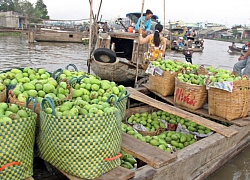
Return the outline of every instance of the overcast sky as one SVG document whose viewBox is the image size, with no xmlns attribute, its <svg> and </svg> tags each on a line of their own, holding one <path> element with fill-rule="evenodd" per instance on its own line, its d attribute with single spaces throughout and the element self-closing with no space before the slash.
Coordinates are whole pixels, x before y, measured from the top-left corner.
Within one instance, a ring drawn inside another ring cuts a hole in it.
<svg viewBox="0 0 250 180">
<path fill-rule="evenodd" d="M 224 24 L 230 27 L 235 24 L 248 25 L 250 24 L 250 15 L 249 11 L 250 5 L 250 0 L 238 0 L 234 1 L 226 0 L 211 0 L 207 1 L 201 0 L 193 0 L 189 1 L 185 0 L 165 0 L 165 19 L 168 23 L 169 20 L 173 21 L 182 20 L 185 22 L 190 23 L 203 22 Z M 62 0 L 43 0 L 47 7 L 50 19 L 69 20 L 75 20 L 80 19 L 89 18 L 89 10 L 90 12 L 89 0 L 72 0 L 68 1 Z M 134 12 L 141 12 L 142 0 L 103 0 L 103 1 L 100 13 L 103 19 L 108 20 L 115 17 L 125 17 L 127 13 Z M 164 0 L 145 0 L 144 7 L 144 13 L 149 8 L 155 15 L 159 16 L 159 20 L 163 23 L 164 17 Z M 93 10 L 96 15 L 98 11 L 100 0 L 93 0 Z M 36 0 L 29 0 L 29 2 L 35 4 Z"/>
</svg>

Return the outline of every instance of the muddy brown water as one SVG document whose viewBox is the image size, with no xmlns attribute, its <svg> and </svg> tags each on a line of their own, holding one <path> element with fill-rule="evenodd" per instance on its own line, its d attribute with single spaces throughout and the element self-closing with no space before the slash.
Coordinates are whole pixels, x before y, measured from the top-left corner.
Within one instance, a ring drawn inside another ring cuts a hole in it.
<svg viewBox="0 0 250 180">
<path fill-rule="evenodd" d="M 31 67 L 44 68 L 48 71 L 52 72 L 60 68 L 64 68 L 69 64 L 75 64 L 78 70 L 83 70 L 87 72 L 87 68 L 88 46 L 76 43 L 52 43 L 44 42 L 28 43 L 27 36 L 22 36 L 18 37 L 14 36 L 0 36 L 0 62 L 1 60 L 0 70 L 6 70 L 21 67 Z M 194 52 L 193 57 L 193 63 L 200 65 L 202 64 L 231 70 L 239 55 L 234 53 L 227 52 L 230 42 L 225 42 L 210 40 L 205 40 L 204 47 L 205 47 L 203 52 Z M 248 147 L 240 153 L 221 168 L 215 173 L 210 176 L 207 180 L 243 180 L 250 179 L 250 147 Z M 37 159 L 34 166 L 34 175 L 35 179 L 68 179 L 57 173 L 49 173 L 43 164 L 41 160 Z M 181 52 L 172 51 L 171 53 L 167 53 L 166 58 L 169 59 L 176 59 L 184 61 L 184 57 Z M 235 44 L 241 48 L 242 44 Z"/>
</svg>

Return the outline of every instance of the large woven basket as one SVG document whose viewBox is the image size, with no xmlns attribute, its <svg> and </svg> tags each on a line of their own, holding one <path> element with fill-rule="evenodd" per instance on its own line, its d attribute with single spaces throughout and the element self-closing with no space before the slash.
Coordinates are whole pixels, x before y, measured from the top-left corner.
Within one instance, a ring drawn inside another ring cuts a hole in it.
<svg viewBox="0 0 250 180">
<path fill-rule="evenodd" d="M 7 94 L 6 96 L 7 87 L 5 86 L 4 90 L 0 92 L 0 102 L 6 102 L 7 100 L 6 98 Z"/>
<path fill-rule="evenodd" d="M 178 105 L 194 110 L 201 108 L 207 103 L 208 99 L 208 93 L 205 85 L 197 85 L 188 83 L 181 81 L 177 78 L 175 78 L 175 85 L 174 102 L 177 106 Z"/>
<path fill-rule="evenodd" d="M 66 101 L 53 101 L 49 98 L 44 98 L 41 103 L 40 116 L 40 128 L 37 140 L 39 152 L 39 156 L 50 163 L 57 168 L 65 172 L 78 177 L 86 179 L 93 179 L 107 172 L 120 165 L 120 154 L 122 138 L 121 137 L 121 117 L 120 110 L 113 112 L 98 114 L 90 114 L 82 116 L 56 116 L 53 108 L 65 102 Z M 53 110 L 53 114 L 46 114 L 43 109 L 50 106 Z"/>
<path fill-rule="evenodd" d="M 172 72 L 164 71 L 163 75 L 161 76 L 157 74 L 153 75 L 149 75 L 149 88 L 150 90 L 158 93 L 162 95 L 163 96 L 173 95 L 174 94 L 175 84 L 175 77 L 177 74 L 177 72 Z"/>
<path fill-rule="evenodd" d="M 26 118 L 21 118 L 13 120 L 9 122 L 4 122 L 0 123 L 0 138 L 1 136 L 0 145 L 0 180 L 9 180 L 13 179 L 14 180 L 25 179 L 33 175 L 33 160 L 34 152 L 35 132 L 35 128 L 37 115 L 29 109 L 24 107 L 19 106 L 19 109 L 25 109 L 30 117 Z"/>
<path fill-rule="evenodd" d="M 226 91 L 221 89 L 210 87 L 208 90 L 208 106 L 209 114 L 214 115 L 216 115 L 230 121 L 238 118 L 245 117 L 249 111 L 250 109 L 250 81 L 248 80 L 241 80 L 237 81 L 233 81 L 233 91 L 231 92 Z"/>
</svg>

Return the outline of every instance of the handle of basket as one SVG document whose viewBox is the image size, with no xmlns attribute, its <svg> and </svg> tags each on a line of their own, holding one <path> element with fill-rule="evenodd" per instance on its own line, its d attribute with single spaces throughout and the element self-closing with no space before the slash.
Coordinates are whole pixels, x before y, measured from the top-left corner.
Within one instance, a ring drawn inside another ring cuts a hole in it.
<svg viewBox="0 0 250 180">
<path fill-rule="evenodd" d="M 242 78 L 240 79 L 246 78 L 246 80 L 249 80 L 249 77 L 246 75 L 242 75 Z"/>
<path fill-rule="evenodd" d="M 119 102 L 123 100 L 129 96 L 130 94 L 125 90 L 123 90 L 120 95 L 117 102 Z M 123 98 L 122 96 L 125 92 L 126 94 Z"/>
<path fill-rule="evenodd" d="M 54 100 L 50 97 L 46 97 L 42 99 L 40 107 L 43 112 L 44 110 L 44 106 L 46 102 L 48 102 L 52 110 L 52 114 L 55 115 L 56 115 L 55 108 Z"/>
<path fill-rule="evenodd" d="M 72 77 L 69 81 L 70 86 L 72 86 L 73 83 L 77 83 L 78 82 L 78 78 L 76 77 Z"/>
<path fill-rule="evenodd" d="M 115 106 L 115 108 L 118 101 L 117 96 L 115 94 L 111 94 L 106 101 L 107 103 L 108 101 L 109 105 L 112 97 L 115 99 L 114 106 Z"/>
<path fill-rule="evenodd" d="M 57 70 L 53 72 L 51 76 L 55 79 L 56 79 L 63 73 L 63 69 L 60 68 L 58 69 Z"/>
<path fill-rule="evenodd" d="M 88 76 L 84 74 L 85 75 L 83 75 L 78 78 L 78 83 L 80 83 L 82 79 L 87 78 L 89 78 L 89 76 Z"/>
<path fill-rule="evenodd" d="M 64 68 L 68 70 L 68 69 L 71 65 L 73 67 L 75 71 L 78 71 L 77 67 L 75 67 L 77 66 L 73 64 L 69 64 Z"/>
<path fill-rule="evenodd" d="M 22 164 L 19 162 L 10 162 L 12 163 L 8 163 L 4 165 L 1 167 L 0 168 L 0 172 L 4 170 L 6 168 L 10 166 L 16 165 L 19 166 Z"/>
<path fill-rule="evenodd" d="M 122 154 L 120 153 L 118 153 L 118 155 L 110 158 L 106 158 L 103 160 L 108 161 L 112 161 L 122 157 Z"/>
<path fill-rule="evenodd" d="M 35 109 L 37 105 L 38 101 L 37 97 L 35 97 L 29 96 L 26 100 L 26 106 L 25 107 L 27 108 L 29 103 L 32 102 L 32 111 L 35 112 Z"/>
</svg>

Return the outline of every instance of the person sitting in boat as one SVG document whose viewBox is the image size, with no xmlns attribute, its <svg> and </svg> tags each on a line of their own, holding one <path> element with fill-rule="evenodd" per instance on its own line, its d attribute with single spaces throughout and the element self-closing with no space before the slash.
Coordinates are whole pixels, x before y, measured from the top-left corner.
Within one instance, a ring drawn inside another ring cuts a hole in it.
<svg viewBox="0 0 250 180">
<path fill-rule="evenodd" d="M 146 16 L 142 16 L 142 30 L 144 30 L 140 33 L 143 35 L 145 35 L 149 34 L 152 22 L 151 19 L 153 15 L 152 11 L 148 9 L 147 11 L 146 9 Z M 136 30 L 139 30 L 140 28 L 141 18 L 139 18 L 135 27 Z"/>
<path fill-rule="evenodd" d="M 234 41 L 233 43 L 232 41 L 232 46 L 233 48 L 237 48 Z"/>
<path fill-rule="evenodd" d="M 145 69 L 147 69 L 147 67 L 150 61 L 154 61 L 158 59 L 159 58 L 163 58 L 165 57 L 166 45 L 166 39 L 162 36 L 161 35 L 163 28 L 164 27 L 160 24 L 156 24 L 154 34 L 151 34 L 147 36 L 144 38 L 142 35 L 143 30 L 140 27 L 139 34 L 140 32 L 139 40 L 140 44 L 144 44 L 148 43 L 149 46 L 148 51 L 149 52 L 144 53 L 144 59 L 142 64 L 142 68 Z"/>
<path fill-rule="evenodd" d="M 243 55 L 238 58 L 238 62 L 234 64 L 233 71 L 234 72 L 236 72 L 239 76 L 246 75 L 250 78 L 250 55 L 249 57 L 250 53 L 250 44 L 249 42 L 245 44 L 248 46 L 248 51 Z M 244 70 L 242 74 L 242 72 L 243 68 Z"/>
<path fill-rule="evenodd" d="M 184 47 L 183 38 L 184 37 L 179 37 L 177 41 L 178 46 L 182 47 L 183 48 Z"/>
</svg>

